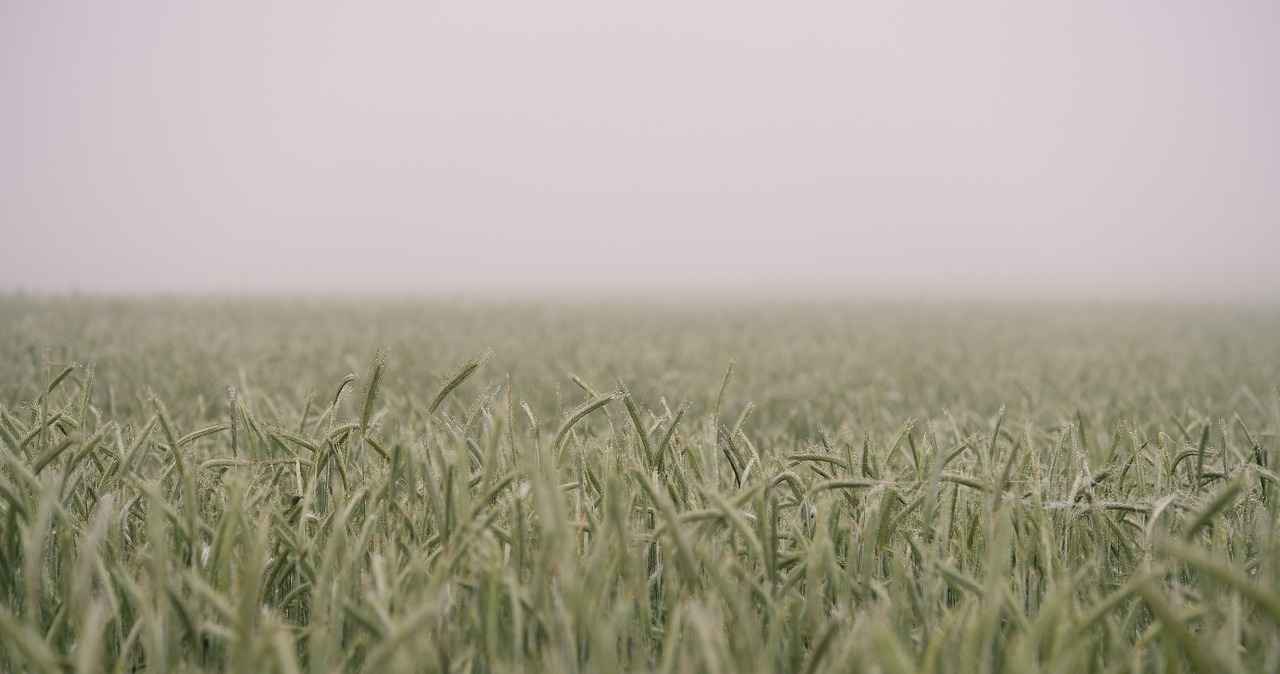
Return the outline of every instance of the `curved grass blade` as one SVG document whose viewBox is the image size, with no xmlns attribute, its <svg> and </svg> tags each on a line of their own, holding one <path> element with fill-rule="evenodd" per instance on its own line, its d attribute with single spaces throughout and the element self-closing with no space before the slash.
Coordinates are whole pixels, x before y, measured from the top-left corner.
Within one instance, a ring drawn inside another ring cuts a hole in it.
<svg viewBox="0 0 1280 674">
<path fill-rule="evenodd" d="M 491 350 L 485 349 L 461 365 L 444 383 L 428 405 L 428 415 L 434 414 L 447 396 L 475 373 L 478 369 L 494 356 Z"/>
<path fill-rule="evenodd" d="M 561 450 L 573 426 L 590 414 L 617 399 L 618 394 L 610 393 L 587 401 L 577 407 L 568 417 L 555 437 L 552 447 L 557 451 Z"/>
</svg>

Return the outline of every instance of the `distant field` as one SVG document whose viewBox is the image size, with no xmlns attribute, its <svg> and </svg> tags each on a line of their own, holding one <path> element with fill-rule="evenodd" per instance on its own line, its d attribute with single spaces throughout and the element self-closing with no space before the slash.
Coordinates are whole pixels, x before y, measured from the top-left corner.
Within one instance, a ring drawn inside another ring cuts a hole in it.
<svg viewBox="0 0 1280 674">
<path fill-rule="evenodd" d="M 0 671 L 617 671 L 806 672 L 1280 671 L 1280 502 L 1276 433 L 1280 423 L 1280 307 L 892 304 L 674 306 L 179 299 L 39 298 L 0 295 L 0 578 Z"/>
</svg>

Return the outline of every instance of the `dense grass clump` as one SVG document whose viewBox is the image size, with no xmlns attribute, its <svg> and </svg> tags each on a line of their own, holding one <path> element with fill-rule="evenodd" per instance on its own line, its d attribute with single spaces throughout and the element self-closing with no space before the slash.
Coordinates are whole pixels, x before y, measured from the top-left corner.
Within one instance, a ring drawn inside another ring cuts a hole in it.
<svg viewBox="0 0 1280 674">
<path fill-rule="evenodd" d="M 549 307 L 81 299 L 0 298 L 0 578 L 0 661 L 5 671 L 620 671 L 804 672 L 1275 671 L 1280 667 L 1280 501 L 1275 432 L 1280 425 L 1280 312 L 1270 308 L 828 306 L 714 309 Z"/>
</svg>

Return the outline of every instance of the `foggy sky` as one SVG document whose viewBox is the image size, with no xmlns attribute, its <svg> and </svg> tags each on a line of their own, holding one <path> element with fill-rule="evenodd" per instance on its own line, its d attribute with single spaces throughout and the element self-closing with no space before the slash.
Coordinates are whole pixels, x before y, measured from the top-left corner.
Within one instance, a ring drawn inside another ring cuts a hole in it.
<svg viewBox="0 0 1280 674">
<path fill-rule="evenodd" d="M 332 3 L 328 2 L 9 2 L 0 7 L 0 292 L 382 292 L 443 294 L 758 293 L 869 296 L 1280 299 L 1280 6 L 1273 2 L 1072 2 L 1045 3 L 463 2 Z"/>
</svg>

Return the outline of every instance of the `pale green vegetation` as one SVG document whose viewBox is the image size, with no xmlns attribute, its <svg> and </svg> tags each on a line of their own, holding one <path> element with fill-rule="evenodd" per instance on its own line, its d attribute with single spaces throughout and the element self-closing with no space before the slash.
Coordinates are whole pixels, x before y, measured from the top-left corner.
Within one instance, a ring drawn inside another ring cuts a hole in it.
<svg viewBox="0 0 1280 674">
<path fill-rule="evenodd" d="M 668 309 L 271 302 L 38 299 L 0 296 L 0 656 L 3 671 L 991 672 L 1276 671 L 1280 666 L 1280 502 L 1276 434 L 1280 421 L 1280 310 L 1274 307 L 1196 308 L 1125 307 L 839 306 Z"/>
</svg>

